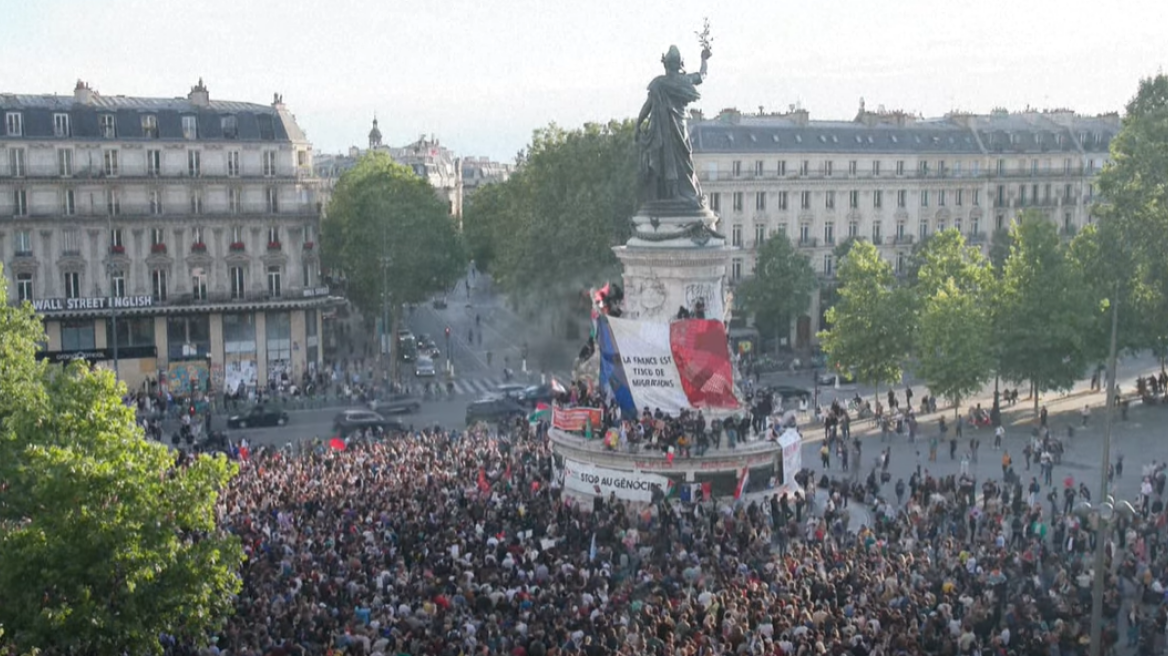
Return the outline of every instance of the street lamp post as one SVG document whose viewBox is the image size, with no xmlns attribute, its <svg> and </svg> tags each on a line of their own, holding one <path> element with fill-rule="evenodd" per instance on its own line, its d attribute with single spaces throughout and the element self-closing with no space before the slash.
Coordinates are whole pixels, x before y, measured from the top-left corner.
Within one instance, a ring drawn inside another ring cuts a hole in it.
<svg viewBox="0 0 1168 656">
<path fill-rule="evenodd" d="M 113 366 L 116 380 L 119 380 L 119 362 L 117 330 L 117 311 L 115 298 L 117 298 L 115 286 L 115 275 L 118 271 L 117 265 L 112 261 L 112 217 L 107 217 L 107 226 L 111 241 L 111 245 L 107 250 L 106 268 L 109 287 L 109 296 L 108 300 L 110 315 L 112 336 L 107 335 L 107 343 L 112 339 L 112 346 Z"/>
</svg>

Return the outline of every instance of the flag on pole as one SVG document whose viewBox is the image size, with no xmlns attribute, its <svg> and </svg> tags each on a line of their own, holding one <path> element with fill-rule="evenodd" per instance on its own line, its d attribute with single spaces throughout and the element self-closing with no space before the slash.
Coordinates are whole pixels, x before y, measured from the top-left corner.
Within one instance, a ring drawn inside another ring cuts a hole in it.
<svg viewBox="0 0 1168 656">
<path fill-rule="evenodd" d="M 331 449 L 339 451 L 346 451 L 346 445 L 344 440 L 339 437 L 333 437 L 330 441 L 329 445 Z"/>
<path fill-rule="evenodd" d="M 591 420 L 591 414 L 585 416 L 585 426 L 584 435 L 586 439 L 592 439 L 593 435 L 593 428 Z"/>
<path fill-rule="evenodd" d="M 594 532 L 591 539 L 591 544 L 589 554 L 589 561 L 592 562 L 596 560 L 597 554 L 596 533 Z"/>
<path fill-rule="evenodd" d="M 529 413 L 527 420 L 529 424 L 537 423 L 548 419 L 551 414 L 551 407 L 545 403 L 541 402 L 536 405 L 536 406 L 533 412 Z"/>
<path fill-rule="evenodd" d="M 490 487 L 486 477 L 485 469 L 481 467 L 478 476 L 477 484 L 481 492 L 485 493 L 489 491 Z"/>
<path fill-rule="evenodd" d="M 550 384 L 552 391 L 556 394 L 566 394 L 567 392 L 566 388 L 553 376 L 551 379 Z"/>
<path fill-rule="evenodd" d="M 738 483 L 735 490 L 734 497 L 735 500 L 739 500 L 745 492 L 749 481 L 749 467 L 745 466 L 741 470 Z"/>
</svg>

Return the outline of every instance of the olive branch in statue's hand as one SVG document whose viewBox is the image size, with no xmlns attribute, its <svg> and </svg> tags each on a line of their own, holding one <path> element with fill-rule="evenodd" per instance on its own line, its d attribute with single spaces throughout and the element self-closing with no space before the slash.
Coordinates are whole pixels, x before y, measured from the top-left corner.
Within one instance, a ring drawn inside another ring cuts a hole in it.
<svg viewBox="0 0 1168 656">
<path fill-rule="evenodd" d="M 702 48 L 701 56 L 704 61 L 712 56 L 712 38 L 710 35 L 710 26 L 708 17 L 703 20 L 703 29 L 699 32 L 695 30 L 695 34 L 698 38 L 699 44 Z"/>
</svg>

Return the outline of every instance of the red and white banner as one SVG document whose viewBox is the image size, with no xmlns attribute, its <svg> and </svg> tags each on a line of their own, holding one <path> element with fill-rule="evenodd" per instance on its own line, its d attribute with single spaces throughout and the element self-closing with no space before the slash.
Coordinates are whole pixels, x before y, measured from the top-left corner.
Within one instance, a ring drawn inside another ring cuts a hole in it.
<svg viewBox="0 0 1168 656">
<path fill-rule="evenodd" d="M 552 424 L 555 429 L 573 432 L 584 432 L 590 419 L 593 432 L 599 430 L 603 420 L 602 410 L 598 408 L 564 408 L 554 407 L 552 414 Z"/>
<path fill-rule="evenodd" d="M 676 415 L 682 409 L 738 410 L 741 404 L 735 393 L 728 341 L 723 322 L 715 320 L 693 319 L 668 322 L 649 322 L 606 317 L 600 333 L 601 379 L 610 386 L 623 410 L 635 412 L 648 408 Z"/>
</svg>

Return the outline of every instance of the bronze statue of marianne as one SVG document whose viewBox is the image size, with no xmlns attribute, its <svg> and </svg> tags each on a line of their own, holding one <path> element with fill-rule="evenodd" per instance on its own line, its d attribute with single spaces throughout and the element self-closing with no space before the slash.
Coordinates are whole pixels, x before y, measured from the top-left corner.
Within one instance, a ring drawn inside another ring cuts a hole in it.
<svg viewBox="0 0 1168 656">
<path fill-rule="evenodd" d="M 666 74 L 656 77 L 648 86 L 648 97 L 636 121 L 636 137 L 639 149 L 639 168 L 643 202 L 672 201 L 697 209 L 702 206 L 702 196 L 693 165 L 692 148 L 687 128 L 686 106 L 701 98 L 696 86 L 701 84 L 707 72 L 707 61 L 712 54 L 708 47 L 702 48 L 700 72 L 691 74 L 686 73 L 678 48 L 672 45 L 662 59 Z"/>
</svg>

